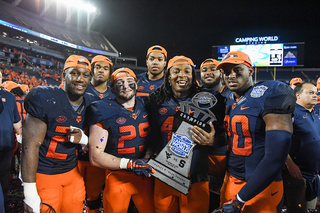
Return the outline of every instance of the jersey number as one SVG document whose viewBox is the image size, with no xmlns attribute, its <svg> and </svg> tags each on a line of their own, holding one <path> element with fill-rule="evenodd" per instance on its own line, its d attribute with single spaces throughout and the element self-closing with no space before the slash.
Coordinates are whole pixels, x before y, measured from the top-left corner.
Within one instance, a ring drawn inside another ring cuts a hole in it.
<svg viewBox="0 0 320 213">
<path fill-rule="evenodd" d="M 234 115 L 231 120 L 231 125 L 228 124 L 229 128 L 233 135 L 232 144 L 232 150 L 234 154 L 244 156 L 249 156 L 252 152 L 252 140 L 251 135 L 249 129 L 249 119 L 244 115 Z M 244 141 L 244 145 L 243 147 L 239 147 L 239 135 L 243 135 Z M 228 131 L 229 136 L 230 138 L 230 134 Z M 240 128 L 236 128 L 240 126 L 241 130 Z M 237 125 L 238 124 L 239 124 L 241 125 Z"/>
<path fill-rule="evenodd" d="M 59 153 L 56 152 L 56 148 L 58 144 L 58 142 L 67 142 L 69 141 L 67 135 L 65 136 L 56 136 L 52 137 L 47 153 L 46 157 L 54 158 L 59 159 L 65 160 L 67 158 L 67 154 Z M 55 132 L 62 133 L 67 133 L 67 132 L 69 129 L 69 127 L 61 126 L 57 126 L 55 130 Z"/>
<path fill-rule="evenodd" d="M 173 124 L 174 118 L 174 116 L 168 116 L 170 117 L 166 117 L 168 118 L 166 119 L 161 127 L 161 132 L 169 134 L 168 135 L 167 143 L 168 142 L 169 142 L 171 138 Z"/>
<path fill-rule="evenodd" d="M 119 127 L 119 132 L 122 133 L 129 133 L 128 135 L 124 135 L 119 138 L 118 145 L 118 153 L 123 154 L 127 154 L 134 153 L 135 151 L 135 147 L 132 147 L 124 148 L 125 144 L 125 141 L 128 141 L 133 139 L 137 137 L 137 132 L 135 126 L 131 125 L 127 125 L 129 126 L 123 126 Z M 138 130 L 139 136 L 142 138 L 147 136 L 149 128 L 149 122 L 139 123 Z M 139 151 L 143 151 L 144 149 L 144 145 L 140 145 L 142 146 L 139 146 Z"/>
</svg>

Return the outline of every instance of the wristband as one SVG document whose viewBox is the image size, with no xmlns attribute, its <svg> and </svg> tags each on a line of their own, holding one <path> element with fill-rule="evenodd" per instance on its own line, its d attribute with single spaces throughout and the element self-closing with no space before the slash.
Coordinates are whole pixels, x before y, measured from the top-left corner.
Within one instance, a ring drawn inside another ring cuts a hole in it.
<svg viewBox="0 0 320 213">
<path fill-rule="evenodd" d="M 119 167 L 121 168 L 119 169 L 128 169 L 128 164 L 130 160 L 131 159 L 121 158 Z"/>
<path fill-rule="evenodd" d="M 24 200 L 25 204 L 32 208 L 34 213 L 40 213 L 40 206 L 41 200 L 39 196 L 37 191 L 36 184 L 35 182 L 29 183 L 22 182 L 23 190 L 25 199 Z"/>
<path fill-rule="evenodd" d="M 83 131 L 79 128 L 71 126 L 70 127 L 70 132 L 72 132 L 74 128 L 75 129 L 79 129 L 81 132 L 81 138 L 78 144 L 80 144 L 84 146 L 88 144 L 88 139 L 87 135 L 85 135 Z M 74 136 L 70 136 L 69 142 L 70 141 L 72 144 L 74 141 Z"/>
<path fill-rule="evenodd" d="M 237 193 L 236 198 L 237 200 L 244 204 L 246 202 L 242 200 L 238 194 Z"/>
</svg>

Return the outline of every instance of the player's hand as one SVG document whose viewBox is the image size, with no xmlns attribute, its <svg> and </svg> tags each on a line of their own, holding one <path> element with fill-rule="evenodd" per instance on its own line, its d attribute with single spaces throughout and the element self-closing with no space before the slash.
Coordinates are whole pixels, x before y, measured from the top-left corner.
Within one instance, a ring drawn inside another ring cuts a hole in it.
<svg viewBox="0 0 320 213">
<path fill-rule="evenodd" d="M 36 185 L 36 183 L 22 183 L 24 191 L 24 211 L 28 213 L 40 213 L 41 205 L 41 200 L 37 192 Z"/>
<path fill-rule="evenodd" d="M 146 164 L 146 161 L 149 159 L 130 159 L 128 165 L 128 169 L 132 170 L 133 173 L 139 176 L 142 176 L 151 177 L 151 174 L 149 173 L 155 173 L 155 171 L 150 165 Z"/>
<path fill-rule="evenodd" d="M 291 176 L 295 178 L 296 179 L 302 179 L 302 176 L 300 168 L 293 162 L 289 164 L 287 162 L 287 168 Z"/>
<path fill-rule="evenodd" d="M 215 130 L 213 125 L 211 121 L 209 124 L 211 128 L 211 130 L 209 133 L 204 130 L 201 128 L 197 126 L 193 126 L 191 127 L 191 131 L 192 137 L 194 141 L 195 142 L 201 145 L 206 145 L 213 146 L 215 133 Z"/>
<path fill-rule="evenodd" d="M 221 212 L 228 213 L 239 213 L 243 212 L 241 210 L 244 204 L 245 203 L 240 202 L 239 200 L 235 198 L 234 200 L 230 201 L 230 202 L 223 205 L 222 209 L 223 211 Z"/>
<path fill-rule="evenodd" d="M 70 126 L 69 140 L 71 143 L 84 145 L 84 146 L 88 144 L 88 138 L 81 129 L 76 127 Z"/>
</svg>

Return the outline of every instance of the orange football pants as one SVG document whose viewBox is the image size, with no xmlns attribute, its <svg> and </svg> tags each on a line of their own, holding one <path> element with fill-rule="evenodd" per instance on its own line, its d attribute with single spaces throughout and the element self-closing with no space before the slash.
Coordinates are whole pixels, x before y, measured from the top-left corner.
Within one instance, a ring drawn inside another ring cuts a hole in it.
<svg viewBox="0 0 320 213">
<path fill-rule="evenodd" d="M 42 201 L 42 203 L 46 203 L 50 205 L 55 209 L 56 213 L 78 213 L 83 211 L 83 201 L 85 198 L 85 189 L 84 182 L 82 177 L 79 173 L 77 167 L 68 172 L 60 174 L 51 175 L 36 173 L 36 184 L 38 193 Z M 49 212 L 50 208 L 45 205 L 42 205 L 41 213 Z"/>
<path fill-rule="evenodd" d="M 154 193 L 153 189 L 154 183 L 154 178 L 152 177 L 149 178 L 135 175 L 134 173 L 120 170 L 115 171 L 107 170 L 106 169 L 105 188 L 103 194 L 103 202 L 104 212 L 111 213 L 127 213 L 131 197 L 135 205 L 140 213 L 154 213 L 155 211 L 153 195 Z"/>
<path fill-rule="evenodd" d="M 259 212 L 260 213 L 277 213 L 277 208 L 282 201 L 283 193 L 283 181 L 274 181 L 265 189 L 260 193 L 250 200 L 246 202 L 242 210 L 245 213 Z M 222 206 L 225 202 L 235 198 L 236 195 L 246 183 L 246 181 L 240 180 L 232 176 L 227 172 L 226 173 L 223 185 L 221 189 L 220 205 Z"/>
<path fill-rule="evenodd" d="M 209 167 L 208 174 L 214 176 L 223 176 L 225 174 L 226 170 L 226 164 L 227 160 L 226 155 L 220 155 L 222 156 L 216 155 L 209 155 L 208 158 L 208 165 Z"/>
<path fill-rule="evenodd" d="M 203 182 L 200 182 L 192 184 L 187 195 L 181 193 L 168 185 L 157 179 L 155 179 L 154 198 L 156 210 L 157 213 L 196 213 L 194 212 L 201 213 L 208 213 L 209 209 L 209 185 L 207 181 Z"/>
<path fill-rule="evenodd" d="M 87 200 L 92 201 L 96 200 L 100 198 L 100 195 L 104 185 L 105 179 L 105 169 L 99 168 L 91 165 L 89 161 L 85 161 L 79 160 L 78 163 L 78 168 L 80 173 L 84 180 L 85 184 L 86 194 L 86 198 Z M 86 212 L 91 213 L 99 213 L 100 208 L 99 208 L 95 210 L 90 210 L 88 207 Z"/>
</svg>

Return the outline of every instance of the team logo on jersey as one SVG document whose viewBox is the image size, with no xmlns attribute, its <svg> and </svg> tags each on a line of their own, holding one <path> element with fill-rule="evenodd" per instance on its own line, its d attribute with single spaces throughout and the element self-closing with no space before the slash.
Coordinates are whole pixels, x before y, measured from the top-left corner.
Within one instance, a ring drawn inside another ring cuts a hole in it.
<svg viewBox="0 0 320 213">
<path fill-rule="evenodd" d="M 102 99 L 103 99 L 104 95 L 103 94 L 99 94 L 99 98 Z"/>
<path fill-rule="evenodd" d="M 132 113 L 132 118 L 136 120 L 137 116 L 136 113 Z"/>
<path fill-rule="evenodd" d="M 138 86 L 137 90 L 140 91 L 144 90 L 144 87 L 142 86 Z"/>
<path fill-rule="evenodd" d="M 148 88 L 151 90 L 155 89 L 154 88 L 154 85 L 152 85 Z"/>
<path fill-rule="evenodd" d="M 81 116 L 77 116 L 76 120 L 79 124 L 81 122 L 82 118 Z"/>
<path fill-rule="evenodd" d="M 175 154 L 181 157 L 186 157 L 188 156 L 195 145 L 194 143 L 185 136 L 180 135 L 176 134 L 173 133 L 172 139 L 170 140 L 169 145 L 171 151 Z"/>
<path fill-rule="evenodd" d="M 159 114 L 163 115 L 167 113 L 167 109 L 165 108 L 160 108 L 158 112 L 159 112 Z"/>
<path fill-rule="evenodd" d="M 257 86 L 252 89 L 251 94 L 250 92 L 251 97 L 256 98 L 258 98 L 264 95 L 265 91 L 269 88 L 267 86 L 261 85 L 259 86 Z"/>
<path fill-rule="evenodd" d="M 6 102 L 6 99 L 4 98 L 2 98 L 2 102 Z"/>
<path fill-rule="evenodd" d="M 59 123 L 63 123 L 68 119 L 64 116 L 58 116 L 56 119 L 57 122 Z"/>
<path fill-rule="evenodd" d="M 123 117 L 121 117 L 117 119 L 116 122 L 116 123 L 120 124 L 124 124 L 126 121 L 127 120 Z"/>
</svg>

